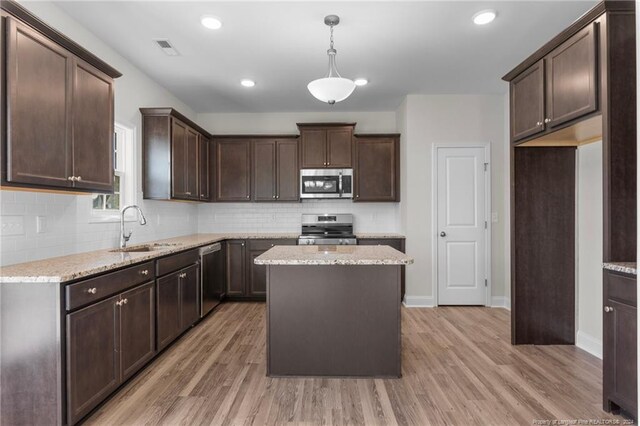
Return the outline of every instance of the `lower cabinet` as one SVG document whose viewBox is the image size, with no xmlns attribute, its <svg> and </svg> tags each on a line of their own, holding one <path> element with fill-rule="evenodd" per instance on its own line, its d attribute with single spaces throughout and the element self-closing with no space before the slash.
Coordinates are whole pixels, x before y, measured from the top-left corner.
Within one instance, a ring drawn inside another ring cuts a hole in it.
<svg viewBox="0 0 640 426">
<path fill-rule="evenodd" d="M 125 380 L 141 368 L 155 353 L 155 315 L 153 282 L 149 282 L 69 314 L 66 319 L 67 331 L 67 416 L 69 424 L 74 424 L 94 408 Z"/>
<path fill-rule="evenodd" d="M 254 259 L 263 253 L 276 245 L 297 245 L 297 240 L 293 239 L 257 239 L 255 240 L 233 240 L 227 241 L 227 294 L 230 298 L 239 299 L 264 299 L 266 296 L 266 267 L 263 265 L 254 265 Z"/>
<path fill-rule="evenodd" d="M 193 264 L 189 266 L 159 278 L 156 283 L 157 289 L 157 342 L 158 350 L 163 349 L 199 319 L 199 264 Z"/>
<path fill-rule="evenodd" d="M 606 270 L 604 274 L 603 353 L 603 394 L 604 410 L 609 411 L 624 410 L 637 419 L 638 408 L 637 403 L 637 281 L 635 276 L 618 273 Z"/>
<path fill-rule="evenodd" d="M 356 241 L 358 245 L 387 245 L 401 252 L 405 253 L 405 239 L 401 238 L 391 238 L 387 239 L 383 238 L 360 238 Z M 401 301 L 403 301 L 405 293 L 405 266 L 401 266 Z"/>
</svg>

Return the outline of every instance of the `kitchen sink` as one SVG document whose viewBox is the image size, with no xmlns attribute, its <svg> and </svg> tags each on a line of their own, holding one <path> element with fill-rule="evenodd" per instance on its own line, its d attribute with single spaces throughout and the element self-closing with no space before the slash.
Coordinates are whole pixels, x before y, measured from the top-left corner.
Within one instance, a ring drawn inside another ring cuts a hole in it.
<svg viewBox="0 0 640 426">
<path fill-rule="evenodd" d="M 177 247 L 182 245 L 182 243 L 155 243 L 151 244 L 145 244 L 134 246 L 110 250 L 110 252 L 120 252 L 124 253 L 137 252 L 148 252 L 167 249 L 170 248 Z"/>
</svg>

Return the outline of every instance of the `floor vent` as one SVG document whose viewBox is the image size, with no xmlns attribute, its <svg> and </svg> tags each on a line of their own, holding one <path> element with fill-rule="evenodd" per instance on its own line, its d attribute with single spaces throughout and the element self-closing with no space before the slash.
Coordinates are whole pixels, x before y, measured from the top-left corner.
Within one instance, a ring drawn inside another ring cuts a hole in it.
<svg viewBox="0 0 640 426">
<path fill-rule="evenodd" d="M 167 39 L 156 39 L 154 41 L 166 55 L 171 56 L 178 56 L 179 52 L 172 46 L 171 42 Z"/>
</svg>

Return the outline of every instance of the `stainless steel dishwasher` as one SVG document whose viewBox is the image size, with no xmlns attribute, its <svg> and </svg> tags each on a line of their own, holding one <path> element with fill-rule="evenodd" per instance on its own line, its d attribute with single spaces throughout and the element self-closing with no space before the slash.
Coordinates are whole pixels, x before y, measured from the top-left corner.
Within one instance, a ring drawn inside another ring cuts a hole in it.
<svg viewBox="0 0 640 426">
<path fill-rule="evenodd" d="M 201 289 L 200 293 L 201 297 L 201 317 L 205 316 L 221 302 L 225 296 L 224 264 L 224 252 L 220 243 L 217 243 L 200 248 L 201 274 Z"/>
</svg>

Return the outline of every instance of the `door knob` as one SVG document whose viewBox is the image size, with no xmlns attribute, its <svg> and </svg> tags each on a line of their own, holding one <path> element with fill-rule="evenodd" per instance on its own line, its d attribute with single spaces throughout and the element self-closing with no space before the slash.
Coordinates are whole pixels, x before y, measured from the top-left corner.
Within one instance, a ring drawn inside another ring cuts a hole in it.
<svg viewBox="0 0 640 426">
<path fill-rule="evenodd" d="M 446 232 L 442 231 L 440 234 L 441 237 L 446 237 L 447 233 L 446 235 Z"/>
</svg>

